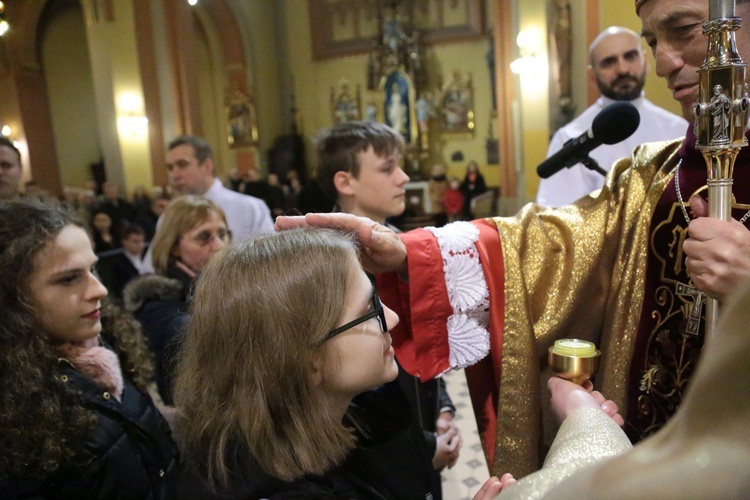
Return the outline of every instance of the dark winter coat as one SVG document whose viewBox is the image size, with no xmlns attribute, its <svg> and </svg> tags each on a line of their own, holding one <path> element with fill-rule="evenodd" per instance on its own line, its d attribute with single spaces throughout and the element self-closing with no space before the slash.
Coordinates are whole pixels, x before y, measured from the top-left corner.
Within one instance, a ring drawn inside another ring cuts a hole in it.
<svg viewBox="0 0 750 500">
<path fill-rule="evenodd" d="M 359 395 L 350 404 L 347 421 L 356 420 L 363 431 L 358 436 L 358 445 L 350 454 L 342 465 L 322 476 L 309 476 L 293 482 L 286 483 L 266 474 L 245 450 L 237 448 L 227 455 L 234 457 L 245 456 L 234 468 L 237 478 L 232 496 L 239 498 L 300 499 L 421 499 L 432 498 L 430 470 L 431 457 L 426 456 L 421 434 L 413 432 L 407 401 L 396 384 L 388 384 Z"/>
<path fill-rule="evenodd" d="M 81 393 L 86 405 L 98 416 L 98 423 L 89 436 L 86 446 L 91 455 L 91 460 L 81 466 L 62 468 L 39 484 L 28 484 L 16 481 L 3 483 L 0 487 L 4 490 L 0 495 L 4 498 L 68 498 L 147 499 L 176 498 L 180 474 L 178 450 L 171 436 L 169 427 L 153 404 L 149 396 L 141 392 L 124 377 L 124 387 L 121 401 L 117 401 L 108 391 L 78 371 L 65 361 L 61 360 L 65 382 L 69 389 Z"/>
<path fill-rule="evenodd" d="M 149 275 L 142 275 L 130 282 L 123 291 L 123 306 L 136 317 L 142 326 L 150 348 L 154 355 L 158 390 L 165 404 L 172 405 L 172 384 L 179 341 L 188 323 L 189 291 L 193 280 L 176 268 L 171 267 L 168 271 L 169 277 L 155 274 Z"/>
</svg>

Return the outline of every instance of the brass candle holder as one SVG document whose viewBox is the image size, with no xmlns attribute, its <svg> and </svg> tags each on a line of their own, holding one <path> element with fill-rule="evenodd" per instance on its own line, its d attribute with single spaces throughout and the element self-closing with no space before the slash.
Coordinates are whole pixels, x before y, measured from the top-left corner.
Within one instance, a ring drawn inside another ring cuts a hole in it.
<svg viewBox="0 0 750 500">
<path fill-rule="evenodd" d="M 597 372 L 599 365 L 600 352 L 593 343 L 587 341 L 576 339 L 561 339 L 556 341 L 554 345 L 549 348 L 548 361 L 553 373 L 557 376 L 575 383 L 581 385 L 588 380 Z"/>
</svg>

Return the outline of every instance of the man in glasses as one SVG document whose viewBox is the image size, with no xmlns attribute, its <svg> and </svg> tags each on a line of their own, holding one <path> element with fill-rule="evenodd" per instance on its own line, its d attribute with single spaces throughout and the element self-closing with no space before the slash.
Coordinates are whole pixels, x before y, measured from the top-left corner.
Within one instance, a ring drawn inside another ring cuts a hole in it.
<svg viewBox="0 0 750 500">
<path fill-rule="evenodd" d="M 402 167 L 403 139 L 399 133 L 386 125 L 375 122 L 344 122 L 321 132 L 316 139 L 318 159 L 318 182 L 328 196 L 336 202 L 341 211 L 370 218 L 384 225 L 387 218 L 401 215 L 405 209 L 405 184 L 410 180 Z M 439 471 L 456 463 L 462 440 L 453 418 L 455 410 L 442 379 L 421 382 L 400 367 L 398 379 L 393 383 L 399 385 L 409 400 L 415 430 L 423 434 L 428 455 L 432 457 L 433 498 L 441 498 L 441 481 Z"/>
</svg>

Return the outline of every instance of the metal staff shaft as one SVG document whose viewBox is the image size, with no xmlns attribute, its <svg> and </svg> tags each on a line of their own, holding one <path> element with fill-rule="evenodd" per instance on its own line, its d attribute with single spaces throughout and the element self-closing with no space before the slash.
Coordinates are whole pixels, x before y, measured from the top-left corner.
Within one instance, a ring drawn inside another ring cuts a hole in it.
<svg viewBox="0 0 750 500">
<path fill-rule="evenodd" d="M 707 179 L 708 190 L 709 210 L 709 217 L 718 219 L 724 221 L 731 221 L 732 188 L 733 180 L 730 176 L 730 178 Z M 706 301 L 707 306 L 706 313 L 706 332 L 707 338 L 711 336 L 715 330 L 719 319 L 719 303 L 717 299 L 707 298 Z M 734 154 L 732 158 L 726 157 L 720 159 L 725 159 L 734 163 L 735 158 L 738 150 L 733 150 Z M 716 158 L 706 159 L 707 162 Z"/>
<path fill-rule="evenodd" d="M 700 69 L 699 101 L 694 108 L 697 147 L 703 155 L 706 162 L 708 174 L 707 179 L 709 202 L 709 217 L 727 221 L 731 219 L 733 168 L 739 149 L 747 145 L 745 134 L 750 101 L 747 96 L 746 65 L 736 51 L 735 32 L 741 26 L 741 19 L 735 16 L 735 0 L 709 0 L 709 20 L 703 26 L 703 33 L 709 37 L 707 55 Z M 717 300 L 709 298 L 707 302 L 706 331 L 707 338 L 712 335 L 718 321 L 719 305 Z"/>
</svg>

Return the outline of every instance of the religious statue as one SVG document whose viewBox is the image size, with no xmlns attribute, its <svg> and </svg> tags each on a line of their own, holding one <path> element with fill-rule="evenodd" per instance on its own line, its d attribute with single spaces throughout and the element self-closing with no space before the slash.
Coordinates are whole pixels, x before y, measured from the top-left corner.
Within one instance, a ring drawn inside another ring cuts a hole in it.
<svg viewBox="0 0 750 500">
<path fill-rule="evenodd" d="M 429 119 L 435 116 L 434 107 L 432 103 L 432 95 L 428 92 L 421 93 L 419 98 L 416 102 L 416 107 L 417 121 L 421 132 L 427 132 L 429 127 Z"/>
<path fill-rule="evenodd" d="M 392 83 L 390 101 L 388 107 L 388 119 L 390 123 L 390 126 L 402 134 L 406 133 L 407 116 L 406 114 L 407 110 L 402 98 L 401 92 L 398 83 Z"/>
<path fill-rule="evenodd" d="M 731 101 L 727 96 L 722 93 L 723 89 L 721 85 L 715 85 L 713 89 L 714 95 L 709 103 L 709 107 L 713 120 L 712 143 L 724 143 L 729 141 L 729 115 L 731 107 Z"/>
</svg>

